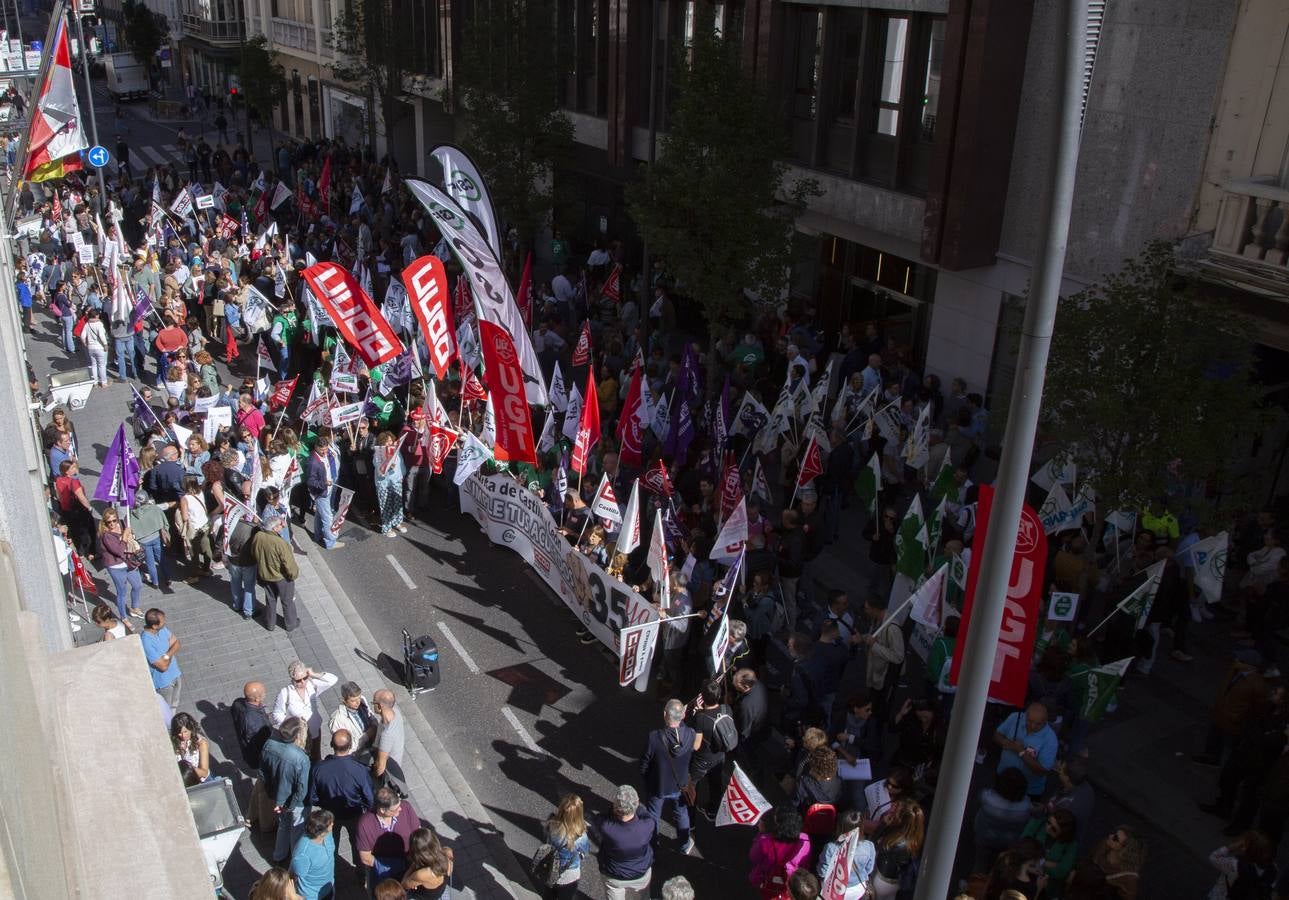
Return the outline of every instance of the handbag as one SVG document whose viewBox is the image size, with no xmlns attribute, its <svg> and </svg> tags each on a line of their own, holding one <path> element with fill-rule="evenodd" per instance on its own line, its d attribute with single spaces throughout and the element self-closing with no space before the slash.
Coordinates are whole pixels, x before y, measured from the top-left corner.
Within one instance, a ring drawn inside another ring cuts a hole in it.
<svg viewBox="0 0 1289 900">
<path fill-rule="evenodd" d="M 696 806 L 696 785 L 692 778 L 688 778 L 686 783 L 682 785 L 676 771 L 674 764 L 674 758 L 669 755 L 667 759 L 675 782 L 680 785 L 679 790 L 680 797 L 685 804 L 691 808 Z"/>
<path fill-rule="evenodd" d="M 559 862 L 559 855 L 553 845 L 548 842 L 538 848 L 533 855 L 530 866 L 535 882 L 551 888 L 557 884 L 561 873 Z"/>
<path fill-rule="evenodd" d="M 137 540 L 131 539 L 127 544 L 123 558 L 129 571 L 133 571 L 141 568 L 146 565 L 146 558 L 145 554 Z"/>
</svg>

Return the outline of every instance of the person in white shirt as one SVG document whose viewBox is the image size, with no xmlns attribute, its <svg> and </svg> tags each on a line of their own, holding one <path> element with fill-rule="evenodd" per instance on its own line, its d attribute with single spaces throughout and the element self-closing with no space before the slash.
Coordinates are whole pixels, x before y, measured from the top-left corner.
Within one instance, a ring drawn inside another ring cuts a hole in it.
<svg viewBox="0 0 1289 900">
<path fill-rule="evenodd" d="M 289 718 L 297 716 L 308 723 L 308 749 L 312 760 L 316 762 L 321 758 L 321 747 L 320 738 L 322 722 L 321 710 L 318 701 L 318 695 L 336 685 L 338 678 L 335 674 L 316 672 L 298 660 L 294 660 L 287 666 L 291 683 L 280 690 L 270 716 L 274 727 L 279 727 Z"/>
</svg>

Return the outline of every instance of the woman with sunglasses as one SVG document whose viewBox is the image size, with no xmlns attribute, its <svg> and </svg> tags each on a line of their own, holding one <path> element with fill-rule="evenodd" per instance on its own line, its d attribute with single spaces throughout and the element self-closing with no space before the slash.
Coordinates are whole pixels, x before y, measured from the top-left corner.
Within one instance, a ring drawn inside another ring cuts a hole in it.
<svg viewBox="0 0 1289 900">
<path fill-rule="evenodd" d="M 308 738 L 307 749 L 313 762 L 320 760 L 322 715 L 318 695 L 334 686 L 339 681 L 337 676 L 327 672 L 317 673 L 299 660 L 293 660 L 288 667 L 288 673 L 291 683 L 280 690 L 273 708 L 271 718 L 276 728 L 290 717 L 298 717 L 307 723 Z"/>
<path fill-rule="evenodd" d="M 119 618 L 123 621 L 129 616 L 144 618 L 139 604 L 142 587 L 142 579 L 137 566 L 132 567 L 129 557 L 131 549 L 138 550 L 132 530 L 124 526 L 116 509 L 110 508 L 104 512 L 99 525 L 98 550 L 101 561 L 111 578 L 115 589 Z M 127 587 L 129 592 L 129 606 L 126 601 Z"/>
</svg>

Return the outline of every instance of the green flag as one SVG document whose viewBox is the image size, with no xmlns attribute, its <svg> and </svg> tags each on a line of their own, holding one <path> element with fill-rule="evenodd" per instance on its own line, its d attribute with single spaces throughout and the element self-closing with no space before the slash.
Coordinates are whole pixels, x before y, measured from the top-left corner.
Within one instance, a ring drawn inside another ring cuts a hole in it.
<svg viewBox="0 0 1289 900">
<path fill-rule="evenodd" d="M 1122 611 L 1137 618 L 1137 629 L 1144 628 L 1159 585 L 1165 563 L 1165 561 L 1159 561 L 1146 569 L 1146 579 L 1144 583 L 1122 600 L 1116 607 L 1116 611 Z"/>
<path fill-rule="evenodd" d="M 915 495 L 901 523 L 895 538 L 897 554 L 895 570 L 915 580 L 925 575 L 928 555 L 929 540 L 919 495 Z"/>
<path fill-rule="evenodd" d="M 951 461 L 950 454 L 946 453 L 941 467 L 933 484 L 930 489 L 930 497 L 935 500 L 940 500 L 953 494 L 958 488 L 954 478 L 954 467 Z"/>
<path fill-rule="evenodd" d="M 1097 722 L 1102 719 L 1110 702 L 1114 699 L 1119 683 L 1133 659 L 1129 657 L 1107 665 L 1089 669 L 1074 676 L 1082 698 L 1080 710 L 1081 717 L 1090 722 Z"/>
<path fill-rule="evenodd" d="M 870 459 L 866 467 L 861 470 L 856 480 L 855 487 L 861 501 L 871 508 L 873 515 L 877 516 L 877 502 L 881 484 L 881 471 L 879 455 L 875 452 Z"/>
</svg>

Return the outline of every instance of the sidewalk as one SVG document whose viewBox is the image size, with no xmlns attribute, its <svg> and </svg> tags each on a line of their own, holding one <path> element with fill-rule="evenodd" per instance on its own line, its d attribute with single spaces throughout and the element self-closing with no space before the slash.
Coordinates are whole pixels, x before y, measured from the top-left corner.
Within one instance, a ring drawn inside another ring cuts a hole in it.
<svg viewBox="0 0 1289 900">
<path fill-rule="evenodd" d="M 412 805 L 456 854 L 454 883 L 460 896 L 477 898 L 532 897 L 522 869 L 414 701 L 395 680 L 402 647 L 379 648 L 323 560 L 323 553 L 300 531 L 298 541 L 309 548 L 307 556 L 296 556 L 300 566 L 297 595 L 301 627 L 289 634 L 280 628 L 270 632 L 231 609 L 228 579 L 220 574 L 186 586 L 177 571 L 172 593 L 164 594 L 145 585 L 141 606 L 163 608 L 169 628 L 184 644 L 178 658 L 184 675 L 180 709 L 193 714 L 211 741 L 212 772 L 231 779 L 244 809 L 255 777 L 242 767 L 228 706 L 249 679 L 265 683 L 268 704 L 287 681 L 286 667 L 294 658 L 362 685 L 367 698 L 381 686 L 392 689 L 411 729 L 403 763 Z M 95 389 L 85 408 L 72 415 L 80 446 L 83 483 L 92 496 L 104 453 L 125 413 L 130 394 L 127 384 Z M 245 900 L 255 879 L 269 867 L 274 835 L 246 834 L 223 871 L 229 896 Z M 77 368 L 57 344 L 49 317 L 38 318 L 36 334 L 28 337 L 29 359 L 43 385 L 51 372 Z M 337 868 L 339 898 L 366 896 L 364 892 L 347 886 L 348 842 L 342 842 L 342 862 Z M 99 639 L 98 629 L 87 621 L 74 636 L 79 646 Z M 96 572 L 101 597 L 112 596 L 111 580 Z M 322 695 L 328 714 L 340 701 L 338 689 Z"/>
</svg>

